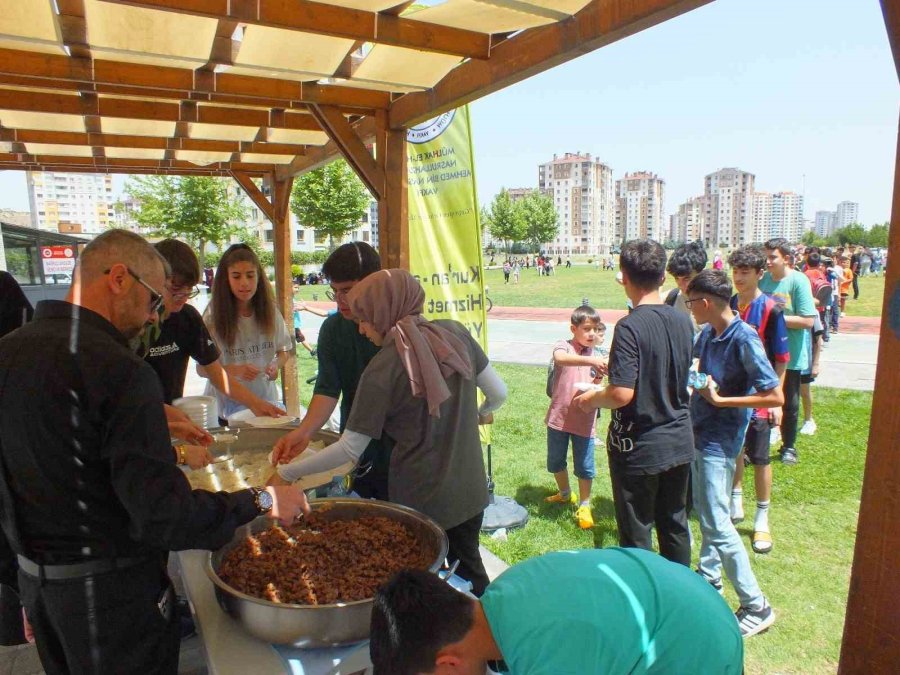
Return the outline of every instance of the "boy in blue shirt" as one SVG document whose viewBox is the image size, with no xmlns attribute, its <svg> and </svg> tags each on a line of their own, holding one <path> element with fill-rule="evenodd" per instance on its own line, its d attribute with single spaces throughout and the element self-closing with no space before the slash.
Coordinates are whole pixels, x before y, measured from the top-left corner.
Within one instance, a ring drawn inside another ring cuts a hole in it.
<svg viewBox="0 0 900 675">
<path fill-rule="evenodd" d="M 734 587 L 741 604 L 736 614 L 742 635 L 747 638 L 774 624 L 775 614 L 762 592 L 750 566 L 749 556 L 730 518 L 730 498 L 735 467 L 754 408 L 770 408 L 782 405 L 783 397 L 779 379 L 769 362 L 756 330 L 744 322 L 730 306 L 732 285 L 722 270 L 704 270 L 691 281 L 687 290 L 689 306 L 698 324 L 706 324 L 694 345 L 694 357 L 699 360 L 698 370 L 710 376 L 706 387 L 695 389 L 691 399 L 691 410 L 697 454 L 692 467 L 694 506 L 699 518 L 702 534 L 699 571 L 714 587 L 721 588 L 722 569 Z"/>
</svg>

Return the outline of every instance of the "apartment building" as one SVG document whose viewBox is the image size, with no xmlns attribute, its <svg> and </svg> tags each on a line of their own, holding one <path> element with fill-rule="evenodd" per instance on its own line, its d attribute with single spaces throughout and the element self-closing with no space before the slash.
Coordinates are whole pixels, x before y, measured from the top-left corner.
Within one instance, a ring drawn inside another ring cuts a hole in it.
<svg viewBox="0 0 900 675">
<path fill-rule="evenodd" d="M 755 186 L 755 175 L 736 168 L 724 168 L 705 176 L 704 203 L 704 213 L 705 229 L 703 239 L 709 247 L 725 247 L 732 248 L 760 240 L 754 229 L 752 198 Z"/>
<path fill-rule="evenodd" d="M 815 214 L 814 230 L 817 236 L 823 237 L 827 237 L 835 230 L 836 214 L 834 211 L 817 211 Z"/>
<path fill-rule="evenodd" d="M 859 203 L 847 201 L 842 201 L 837 206 L 835 213 L 835 229 L 841 229 L 851 224 L 859 222 Z"/>
<path fill-rule="evenodd" d="M 753 194 L 753 225 L 755 233 L 755 239 L 750 241 L 763 242 L 773 238 L 783 238 L 791 242 L 798 242 L 804 232 L 803 207 L 803 196 L 789 191 L 775 193 L 757 192 Z"/>
<path fill-rule="evenodd" d="M 559 230 L 556 238 L 543 246 L 547 252 L 556 255 L 587 254 L 600 255 L 608 253 L 613 242 L 615 218 L 614 184 L 611 167 L 594 158 L 589 154 L 565 153 L 562 157 L 555 155 L 552 161 L 539 165 L 538 186 L 541 192 L 551 197 L 558 216 Z"/>
<path fill-rule="evenodd" d="M 44 230 L 59 232 L 97 234 L 105 231 L 114 220 L 112 180 L 110 174 L 38 172 L 28 171 L 26 175 L 32 226 Z"/>
<path fill-rule="evenodd" d="M 677 212 L 671 216 L 670 239 L 683 243 L 699 240 L 705 240 L 705 199 L 701 196 L 690 199 L 679 206 Z"/>
<path fill-rule="evenodd" d="M 616 181 L 615 240 L 621 242 L 641 238 L 650 238 L 660 242 L 664 241 L 666 233 L 664 217 L 664 194 L 665 182 L 653 173 L 643 171 L 630 174 L 626 173 L 624 178 Z"/>
</svg>

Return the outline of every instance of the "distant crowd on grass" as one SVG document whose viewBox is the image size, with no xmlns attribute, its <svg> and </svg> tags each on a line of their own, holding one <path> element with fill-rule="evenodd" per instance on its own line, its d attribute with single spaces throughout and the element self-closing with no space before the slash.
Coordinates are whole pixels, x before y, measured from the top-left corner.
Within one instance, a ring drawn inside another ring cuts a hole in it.
<svg viewBox="0 0 900 675">
<path fill-rule="evenodd" d="M 772 488 L 771 446 L 781 441 L 779 460 L 789 466 L 797 464 L 796 436 L 816 434 L 810 386 L 819 374 L 821 349 L 838 329 L 845 303 L 862 270 L 862 249 L 852 245 L 834 250 L 798 247 L 783 239 L 771 239 L 763 245 L 739 247 L 726 257 L 716 251 L 711 267 L 702 241 L 680 246 L 668 257 L 661 244 L 647 239 L 628 242 L 622 248 L 618 278 L 626 293 L 629 314 L 617 323 L 609 352 L 602 349 L 606 329 L 597 311 L 585 305 L 571 314 L 571 338 L 555 343 L 548 380 L 547 468 L 556 480 L 556 491 L 546 501 L 575 507 L 575 520 L 583 530 L 594 526 L 589 504 L 594 468 L 594 427 L 598 408 L 612 410 L 606 441 L 620 546 L 649 549 L 654 528 L 662 557 L 691 566 L 691 547 L 688 514 L 696 512 L 702 534 L 696 571 L 721 594 L 725 575 L 741 600 L 736 616 L 742 635 L 750 637 L 774 624 L 775 614 L 757 581 L 735 524 L 744 519 L 742 480 L 745 465 L 752 466 L 757 499 L 751 543 L 754 553 L 769 554 L 775 545 L 768 519 Z M 578 494 L 570 487 L 566 457 L 571 443 Z M 676 285 L 669 293 L 661 293 L 667 272 Z M 799 425 L 802 399 L 805 417 Z"/>
</svg>

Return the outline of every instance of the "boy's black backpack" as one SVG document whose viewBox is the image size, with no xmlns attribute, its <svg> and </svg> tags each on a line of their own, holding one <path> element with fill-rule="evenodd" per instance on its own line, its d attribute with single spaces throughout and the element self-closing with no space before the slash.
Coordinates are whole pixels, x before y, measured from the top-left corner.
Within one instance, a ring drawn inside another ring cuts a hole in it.
<svg viewBox="0 0 900 675">
<path fill-rule="evenodd" d="M 555 383 L 555 362 L 552 356 L 548 367 L 546 385 L 546 395 L 552 399 L 553 391 Z"/>
<path fill-rule="evenodd" d="M 676 287 L 670 291 L 667 295 L 665 299 L 665 304 L 670 306 L 674 306 L 680 290 Z"/>
</svg>

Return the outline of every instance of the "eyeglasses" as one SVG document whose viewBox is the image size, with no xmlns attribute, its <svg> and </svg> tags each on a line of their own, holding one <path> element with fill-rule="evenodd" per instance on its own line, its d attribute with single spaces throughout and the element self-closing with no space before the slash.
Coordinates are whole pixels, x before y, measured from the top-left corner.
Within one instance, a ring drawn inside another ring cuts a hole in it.
<svg viewBox="0 0 900 675">
<path fill-rule="evenodd" d="M 684 301 L 685 306 L 686 306 L 690 309 L 694 303 L 707 300 L 705 299 L 707 298 L 697 298 L 693 299 L 689 299 Z"/>
<path fill-rule="evenodd" d="M 185 299 L 191 299 L 197 297 L 200 293 L 200 289 L 196 286 L 191 288 L 188 290 L 179 290 L 185 287 L 169 285 L 167 288 L 172 298 L 176 300 Z"/>
<path fill-rule="evenodd" d="M 325 294 L 328 299 L 332 301 L 336 301 L 340 297 L 346 298 L 349 293 L 351 289 L 342 289 L 338 290 L 328 290 Z"/>
<path fill-rule="evenodd" d="M 164 297 L 146 282 L 128 266 L 126 267 L 127 272 L 140 284 L 146 288 L 150 296 L 150 314 L 159 313 L 164 303 Z M 103 274 L 109 274 L 112 269 L 106 269 Z"/>
</svg>

